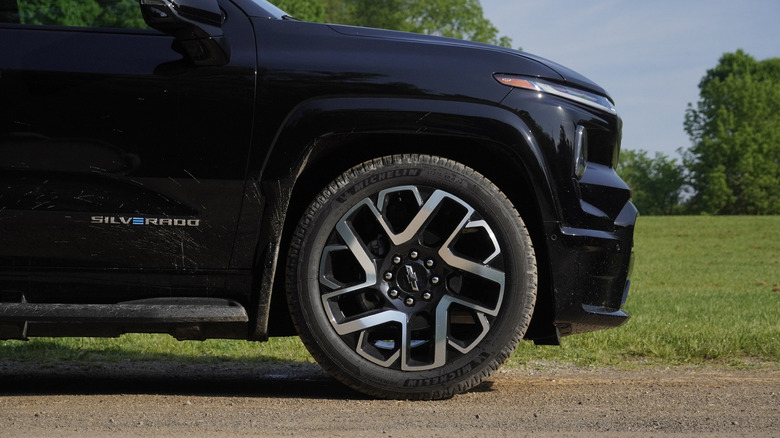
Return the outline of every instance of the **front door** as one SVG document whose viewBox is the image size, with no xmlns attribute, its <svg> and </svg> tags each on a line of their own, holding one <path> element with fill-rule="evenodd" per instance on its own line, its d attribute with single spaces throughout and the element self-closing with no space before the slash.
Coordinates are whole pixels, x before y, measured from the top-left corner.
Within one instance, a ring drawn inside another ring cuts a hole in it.
<svg viewBox="0 0 780 438">
<path fill-rule="evenodd" d="M 248 20 L 227 2 L 223 6 L 230 16 L 223 29 L 233 49 L 228 66 L 196 66 L 177 50 L 173 38 L 146 27 L 136 0 L 0 0 L 0 273 L 19 282 L 19 272 L 99 272 L 202 272 L 228 269 L 242 198 L 251 131 L 255 64 L 252 31 Z"/>
</svg>

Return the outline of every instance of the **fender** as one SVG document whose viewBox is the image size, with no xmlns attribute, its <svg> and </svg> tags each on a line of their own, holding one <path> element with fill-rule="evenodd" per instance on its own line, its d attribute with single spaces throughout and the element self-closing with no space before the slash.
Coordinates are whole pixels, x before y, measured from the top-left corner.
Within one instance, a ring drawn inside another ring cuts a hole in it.
<svg viewBox="0 0 780 438">
<path fill-rule="evenodd" d="M 549 174 L 540 145 L 536 143 L 529 127 L 512 111 L 494 104 L 436 99 L 421 99 L 378 97 L 327 97 L 303 102 L 290 113 L 277 133 L 262 166 L 259 185 L 266 201 L 262 213 L 261 228 L 251 261 L 234 256 L 235 268 L 247 262 L 255 266 L 255 282 L 251 312 L 255 313 L 256 326 L 250 329 L 250 338 L 261 340 L 267 338 L 270 302 L 276 275 L 281 273 L 278 260 L 290 202 L 300 176 L 339 148 L 339 144 L 351 138 L 364 138 L 368 136 L 410 136 L 414 138 L 456 138 L 490 146 L 490 150 L 499 151 L 494 160 L 514 159 L 523 164 L 527 175 L 517 175 L 533 188 L 536 207 L 542 222 L 558 221 L 557 210 Z M 457 159 L 457 151 L 445 151 L 436 152 Z M 368 149 L 368 155 L 384 155 L 380 149 L 374 152 Z M 341 171 L 357 163 L 346 163 Z M 270 162 L 276 163 L 273 170 L 266 165 Z M 411 148 L 408 152 L 426 152 Z M 481 159 L 492 160 L 490 155 Z"/>
<path fill-rule="evenodd" d="M 301 159 L 306 155 L 317 155 L 318 141 L 329 136 L 345 136 L 366 134 L 381 135 L 403 134 L 417 136 L 446 136 L 464 138 L 500 145 L 507 154 L 515 156 L 522 161 L 535 183 L 543 182 L 543 188 L 536 188 L 540 198 L 552 200 L 553 196 L 541 146 L 536 143 L 529 127 L 512 111 L 492 103 L 468 102 L 439 99 L 422 99 L 383 97 L 327 97 L 304 102 L 294 109 L 282 124 L 263 163 L 261 180 L 284 179 L 302 171 L 295 165 L 304 166 L 311 164 Z M 269 173 L 266 168 L 269 162 L 289 164 L 276 168 L 291 169 L 288 173 Z"/>
</svg>

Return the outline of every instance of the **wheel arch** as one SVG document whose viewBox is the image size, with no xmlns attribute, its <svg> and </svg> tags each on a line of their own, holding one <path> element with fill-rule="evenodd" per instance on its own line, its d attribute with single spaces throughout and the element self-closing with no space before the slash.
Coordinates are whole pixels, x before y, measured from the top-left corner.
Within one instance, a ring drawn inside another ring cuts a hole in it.
<svg viewBox="0 0 780 438">
<path fill-rule="evenodd" d="M 349 168 L 378 156 L 407 153 L 437 155 L 457 161 L 478 171 L 496 184 L 507 196 L 525 220 L 537 252 L 540 288 L 530 329 L 545 331 L 546 326 L 553 330 L 553 306 L 543 222 L 556 220 L 554 199 L 543 156 L 529 128 L 513 113 L 501 107 L 479 103 L 389 98 L 335 98 L 306 102 L 294 111 L 286 120 L 265 160 L 262 176 L 263 186 L 279 191 L 265 210 L 263 223 L 269 220 L 283 221 L 273 229 L 278 233 L 270 249 L 263 252 L 263 276 L 271 275 L 271 281 L 263 282 L 268 290 L 259 292 L 258 325 L 254 333 L 260 337 L 295 334 L 286 309 L 284 274 L 284 261 L 291 236 L 299 219 L 311 200 L 323 187 Z M 518 175 L 517 168 L 526 170 Z"/>
</svg>

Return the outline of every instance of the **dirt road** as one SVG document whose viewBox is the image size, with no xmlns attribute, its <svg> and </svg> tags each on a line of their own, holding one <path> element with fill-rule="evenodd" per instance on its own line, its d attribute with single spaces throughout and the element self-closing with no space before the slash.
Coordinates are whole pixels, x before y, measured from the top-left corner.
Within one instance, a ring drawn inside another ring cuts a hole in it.
<svg viewBox="0 0 780 438">
<path fill-rule="evenodd" d="M 0 437 L 62 437 L 147 436 L 198 437 L 257 436 L 356 437 L 501 437 L 528 436 L 555 437 L 594 436 L 647 437 L 651 436 L 780 437 L 780 371 L 777 367 L 749 370 L 717 367 L 656 369 L 631 371 L 547 366 L 499 372 L 472 392 L 442 402 L 407 402 L 372 400 L 349 390 L 329 378 L 316 365 L 302 364 L 265 365 L 252 368 L 244 364 L 188 365 L 149 362 L 48 367 L 0 360 Z"/>
</svg>

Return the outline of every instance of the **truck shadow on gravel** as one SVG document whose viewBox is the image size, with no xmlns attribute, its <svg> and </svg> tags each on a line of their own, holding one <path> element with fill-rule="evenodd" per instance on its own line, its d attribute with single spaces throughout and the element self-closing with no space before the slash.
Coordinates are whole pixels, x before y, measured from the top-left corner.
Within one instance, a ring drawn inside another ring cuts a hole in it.
<svg viewBox="0 0 780 438">
<path fill-rule="evenodd" d="M 331 398 L 361 400 L 370 398 L 343 385 L 331 377 L 316 364 L 295 362 L 270 363 L 242 363 L 226 362 L 202 364 L 140 361 L 43 364 L 37 362 L 0 360 L 0 396 L 11 395 L 73 395 L 130 394 L 234 396 L 323 399 Z"/>
</svg>

